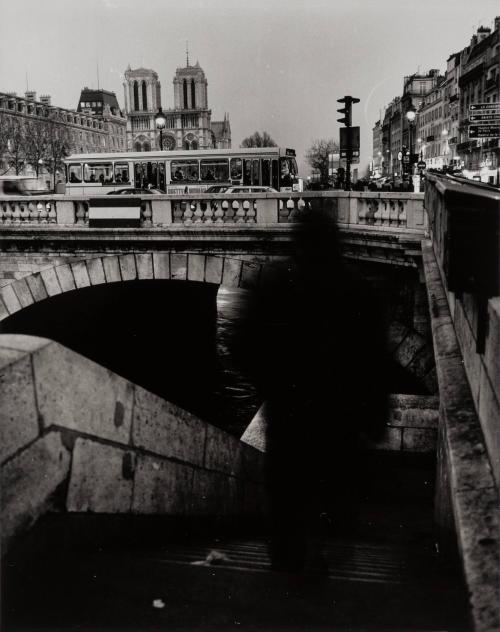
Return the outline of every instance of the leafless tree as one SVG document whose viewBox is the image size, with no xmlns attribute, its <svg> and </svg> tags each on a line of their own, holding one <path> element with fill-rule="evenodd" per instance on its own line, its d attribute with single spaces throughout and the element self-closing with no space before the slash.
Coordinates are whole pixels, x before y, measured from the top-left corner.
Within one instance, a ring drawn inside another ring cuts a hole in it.
<svg viewBox="0 0 500 632">
<path fill-rule="evenodd" d="M 70 132 L 67 127 L 52 118 L 47 120 L 48 141 L 48 145 L 46 154 L 47 158 L 47 168 L 53 176 L 53 186 L 56 187 L 56 175 L 58 170 L 63 168 L 62 159 L 69 155 L 72 141 Z"/>
<path fill-rule="evenodd" d="M 242 148 L 263 147 L 276 147 L 277 144 L 265 130 L 261 135 L 257 130 L 256 132 L 242 141 L 241 146 Z"/>
<path fill-rule="evenodd" d="M 321 182 L 327 183 L 329 174 L 329 154 L 340 152 L 338 142 L 332 139 L 316 139 L 312 144 L 306 154 L 306 159 L 312 169 L 319 172 Z"/>
<path fill-rule="evenodd" d="M 22 120 L 15 117 L 6 116 L 4 131 L 5 135 L 2 141 L 5 145 L 4 159 L 6 163 L 6 171 L 13 169 L 16 175 L 19 175 L 23 168 L 25 163 L 26 147 L 26 139 L 25 126 Z"/>
<path fill-rule="evenodd" d="M 49 127 L 46 121 L 32 120 L 25 123 L 26 146 L 25 150 L 26 156 L 26 162 L 30 164 L 34 169 L 38 178 L 40 168 L 47 156 L 50 141 L 49 132 Z"/>
</svg>

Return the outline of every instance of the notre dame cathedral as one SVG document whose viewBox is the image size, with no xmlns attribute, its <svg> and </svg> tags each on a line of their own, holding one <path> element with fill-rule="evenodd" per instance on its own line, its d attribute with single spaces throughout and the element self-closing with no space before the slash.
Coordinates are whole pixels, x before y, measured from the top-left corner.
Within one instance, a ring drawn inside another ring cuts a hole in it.
<svg viewBox="0 0 500 632">
<path fill-rule="evenodd" d="M 223 121 L 211 121 L 211 111 L 208 107 L 207 82 L 204 71 L 197 62 L 193 67 L 187 58 L 185 67 L 177 68 L 173 82 L 174 88 L 174 107 L 164 109 L 163 114 L 166 120 L 162 135 L 163 139 L 163 149 L 171 150 L 178 149 L 226 149 L 231 147 L 231 134 L 229 117 L 226 113 Z M 155 118 L 161 105 L 161 85 L 156 71 L 143 68 L 131 69 L 130 64 L 125 73 L 124 91 L 125 95 L 125 107 L 127 115 L 127 147 L 129 151 L 146 151 L 160 148 L 159 131 L 156 127 Z"/>
</svg>

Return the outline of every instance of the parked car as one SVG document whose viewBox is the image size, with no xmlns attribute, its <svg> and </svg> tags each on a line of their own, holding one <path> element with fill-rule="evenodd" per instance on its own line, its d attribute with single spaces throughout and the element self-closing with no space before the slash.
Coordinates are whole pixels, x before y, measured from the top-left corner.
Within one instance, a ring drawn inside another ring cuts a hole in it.
<svg viewBox="0 0 500 632">
<path fill-rule="evenodd" d="M 228 185 L 213 185 L 209 187 L 208 187 L 205 192 L 208 193 L 222 193 L 226 191 L 228 187 Z"/>
<path fill-rule="evenodd" d="M 279 191 L 269 186 L 229 186 L 224 191 L 220 191 L 226 194 L 233 194 L 256 193 L 262 193 L 271 192 L 275 193 Z"/>
<path fill-rule="evenodd" d="M 122 189 L 117 189 L 113 191 L 108 192 L 108 195 L 145 195 L 158 194 L 162 194 L 162 192 L 156 189 L 132 188 L 124 188 Z"/>
</svg>

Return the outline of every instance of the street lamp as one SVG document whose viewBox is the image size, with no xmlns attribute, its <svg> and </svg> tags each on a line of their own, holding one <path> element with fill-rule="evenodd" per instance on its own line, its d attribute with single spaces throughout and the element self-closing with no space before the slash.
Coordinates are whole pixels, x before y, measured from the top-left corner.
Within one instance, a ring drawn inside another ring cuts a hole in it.
<svg viewBox="0 0 500 632">
<path fill-rule="evenodd" d="M 448 129 L 444 128 L 441 133 L 442 137 L 445 142 L 446 143 L 444 148 L 443 149 L 443 172 L 444 172 L 447 165 L 447 156 L 449 152 L 448 137 Z"/>
<path fill-rule="evenodd" d="M 413 105 L 410 105 L 406 113 L 406 117 L 408 122 L 408 143 L 410 158 L 408 169 L 409 174 L 413 173 L 412 172 L 413 158 L 412 159 L 413 154 L 412 147 L 412 127 L 416 117 L 416 111 Z"/>
<path fill-rule="evenodd" d="M 166 119 L 162 111 L 162 107 L 159 107 L 159 109 L 155 119 L 156 128 L 159 129 L 160 133 L 160 150 L 163 150 L 163 144 L 162 131 L 165 127 L 166 123 Z"/>
</svg>

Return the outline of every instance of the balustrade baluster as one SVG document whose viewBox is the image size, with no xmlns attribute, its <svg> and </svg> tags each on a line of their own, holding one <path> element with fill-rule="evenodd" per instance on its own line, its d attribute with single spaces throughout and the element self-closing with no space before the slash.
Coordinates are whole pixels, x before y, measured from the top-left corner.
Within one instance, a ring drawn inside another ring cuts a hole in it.
<svg viewBox="0 0 500 632">
<path fill-rule="evenodd" d="M 26 203 L 22 202 L 20 204 L 20 223 L 23 224 L 28 223 L 29 213 Z"/>
<path fill-rule="evenodd" d="M 256 223 L 257 219 L 256 220 L 257 215 L 256 208 L 256 200 L 252 200 L 249 204 L 249 205 L 246 211 L 246 219 L 247 223 Z"/>
<path fill-rule="evenodd" d="M 247 200 L 244 200 L 242 206 L 243 215 L 241 217 L 241 221 L 246 222 L 248 221 L 248 216 L 249 210 L 251 206 L 251 201 Z"/>
<path fill-rule="evenodd" d="M 141 221 L 142 227 L 152 227 L 152 214 L 151 205 L 150 201 L 142 201 L 141 204 Z"/>
<path fill-rule="evenodd" d="M 48 215 L 48 219 L 49 223 L 57 223 L 57 217 L 55 207 L 55 202 L 47 202 L 46 207 L 47 205 Z"/>
<path fill-rule="evenodd" d="M 379 202 L 375 202 L 376 206 L 376 209 L 374 215 L 374 224 L 378 226 L 380 226 L 383 222 L 384 215 L 387 208 L 387 203 L 386 205 L 385 201 L 380 203 Z"/>
<path fill-rule="evenodd" d="M 232 217 L 233 211 L 229 204 L 227 200 L 224 200 L 220 205 L 222 213 L 221 220 L 221 221 L 217 223 L 223 223 L 225 218 L 225 220 L 229 222 Z M 216 213 L 216 217 L 218 213 L 218 211 L 217 210 Z"/>
<path fill-rule="evenodd" d="M 288 213 L 289 213 L 288 209 L 284 204 L 282 199 L 279 200 L 278 222 L 284 223 L 288 222 Z"/>
<path fill-rule="evenodd" d="M 21 218 L 21 214 L 20 205 L 18 201 L 13 202 L 12 223 L 15 224 L 19 224 L 21 221 L 20 216 Z"/>
<path fill-rule="evenodd" d="M 391 226 L 397 226 L 398 224 L 398 219 L 399 213 L 397 205 L 395 200 L 391 200 L 390 202 L 390 206 L 389 223 Z"/>
<path fill-rule="evenodd" d="M 13 212 L 12 210 L 11 203 L 7 202 L 3 205 L 3 220 L 5 224 L 11 224 L 13 220 L 12 219 Z"/>
<path fill-rule="evenodd" d="M 367 224 L 372 225 L 374 224 L 374 217 L 377 207 L 377 203 L 373 200 L 369 201 L 368 201 L 366 214 L 365 215 L 365 219 Z"/>
<path fill-rule="evenodd" d="M 79 225 L 84 225 L 85 223 L 85 210 L 84 203 L 80 201 L 76 201 L 76 224 Z"/>
<path fill-rule="evenodd" d="M 240 223 L 244 220 L 242 220 L 242 216 L 244 216 L 244 212 L 241 208 L 241 203 L 237 200 L 233 200 L 232 204 L 232 208 L 234 212 L 234 219 L 235 223 Z"/>
<path fill-rule="evenodd" d="M 194 222 L 197 223 L 202 223 L 203 219 L 203 212 L 201 209 L 200 201 L 192 201 L 191 205 L 194 210 Z"/>
<path fill-rule="evenodd" d="M 184 211 L 183 215 L 184 219 L 184 224 L 187 225 L 191 225 L 193 222 L 192 218 L 193 216 L 193 207 L 191 203 L 182 202 L 181 204 L 181 208 L 184 207 Z"/>
<path fill-rule="evenodd" d="M 358 198 L 357 202 L 358 206 L 358 223 L 361 224 L 367 224 L 368 205 L 366 200 L 362 198 Z"/>
<path fill-rule="evenodd" d="M 406 227 L 407 225 L 407 217 L 406 206 L 406 202 L 399 200 L 398 203 L 400 206 L 400 210 L 398 219 L 399 221 L 399 227 Z"/>
<path fill-rule="evenodd" d="M 213 222 L 214 211 L 212 207 L 212 205 L 210 201 L 203 201 L 201 204 L 203 212 L 204 222 L 208 224 L 212 224 Z"/>
<path fill-rule="evenodd" d="M 382 224 L 387 227 L 390 223 L 391 209 L 391 205 L 390 201 L 389 204 L 386 199 L 384 202 L 384 209 L 382 212 Z"/>
<path fill-rule="evenodd" d="M 34 202 L 30 202 L 28 205 L 28 221 L 31 223 L 37 223 L 38 221 L 38 213 L 36 204 Z"/>
<path fill-rule="evenodd" d="M 37 210 L 40 224 L 41 223 L 47 223 L 47 212 L 45 206 L 40 202 L 38 202 L 37 206 Z"/>
</svg>

